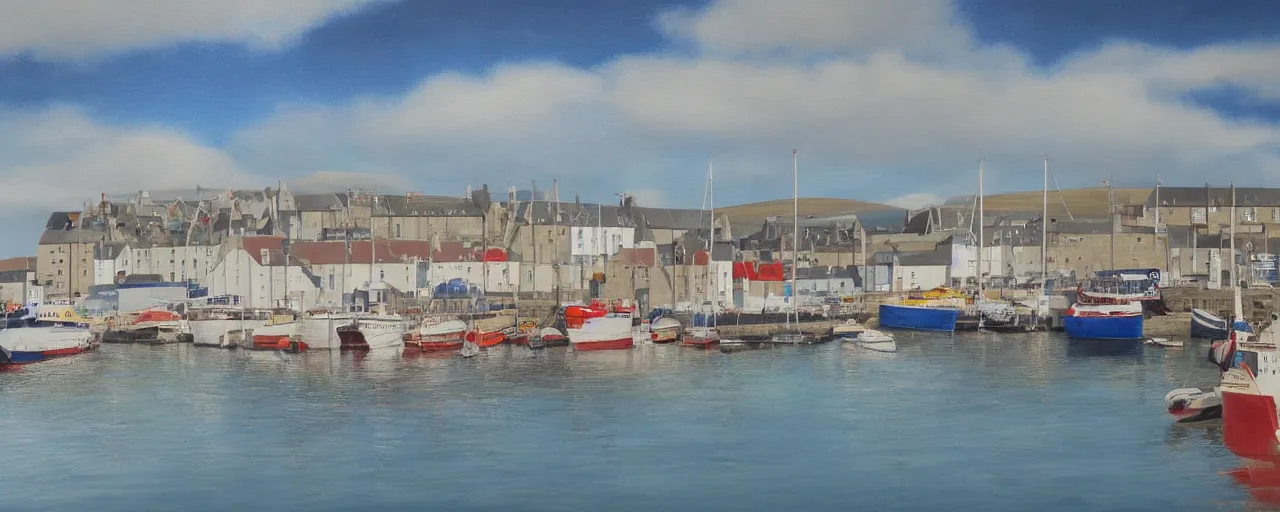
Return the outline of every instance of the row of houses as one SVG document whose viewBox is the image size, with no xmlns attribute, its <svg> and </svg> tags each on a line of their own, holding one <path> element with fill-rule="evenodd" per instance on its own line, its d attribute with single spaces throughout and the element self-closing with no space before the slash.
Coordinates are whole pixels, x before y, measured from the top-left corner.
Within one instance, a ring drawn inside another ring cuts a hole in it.
<svg viewBox="0 0 1280 512">
<path fill-rule="evenodd" d="M 883 210 L 799 219 L 769 218 L 747 236 L 735 236 L 725 214 L 712 218 L 701 210 L 647 208 L 625 196 L 615 205 L 563 202 L 509 190 L 505 201 L 496 201 L 485 186 L 460 196 L 381 195 L 358 191 L 329 194 L 293 194 L 283 187 L 261 191 L 195 191 L 194 200 L 154 199 L 149 192 L 87 204 L 82 211 L 53 213 L 39 242 L 33 280 L 51 296 L 85 294 L 91 286 L 113 283 L 123 274 L 153 274 L 175 281 L 196 281 L 214 293 L 240 295 L 259 305 L 286 303 L 302 307 L 342 302 L 344 295 L 372 279 L 409 293 L 421 293 L 452 279 L 462 279 L 490 293 L 545 293 L 565 289 L 619 297 L 643 295 L 659 303 L 711 300 L 734 305 L 790 293 L 786 281 L 795 272 L 797 293 L 811 296 L 842 295 L 863 290 L 908 290 L 975 282 L 981 276 L 990 282 L 1021 283 L 1041 278 L 1042 229 L 1047 232 L 1045 261 L 1050 273 L 1083 275 L 1104 268 L 1160 267 L 1173 277 L 1207 275 L 1229 241 L 1224 235 L 1231 195 L 1224 189 L 1161 189 L 1160 202 L 1116 207 L 1111 215 L 1041 219 L 1038 212 L 986 212 L 982 240 L 977 240 L 972 206 L 946 205 L 911 211 Z M 1280 189 L 1236 189 L 1239 257 L 1267 253 L 1279 242 L 1268 235 L 1280 221 Z M 785 279 L 758 280 L 735 275 L 734 262 L 782 263 Z M 791 236 L 800 228 L 799 247 Z"/>
</svg>

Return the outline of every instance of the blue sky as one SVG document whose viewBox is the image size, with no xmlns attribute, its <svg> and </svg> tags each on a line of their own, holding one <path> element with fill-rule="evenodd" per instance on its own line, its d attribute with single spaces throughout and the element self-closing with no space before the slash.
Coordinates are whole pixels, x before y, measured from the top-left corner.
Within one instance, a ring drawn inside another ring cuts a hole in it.
<svg viewBox="0 0 1280 512">
<path fill-rule="evenodd" d="M 1280 3 L 1257 0 L 1210 1 L 824 0 L 731 0 L 676 2 L 597 0 L 592 2 L 325 0 L 299 3 L 232 0 L 205 5 L 157 0 L 120 0 L 107 9 L 89 0 L 23 1 L 0 24 L 0 169 L 11 219 L 78 205 L 98 192 L 186 186 L 261 186 L 281 178 L 302 188 L 343 188 L 355 182 L 457 195 L 469 184 L 495 188 L 560 178 L 562 196 L 606 200 L 625 190 L 651 205 L 699 206 L 707 158 L 715 159 L 719 205 L 789 196 L 790 148 L 801 149 L 802 194 L 912 204 L 973 192 L 977 156 L 986 157 L 990 192 L 1037 188 L 1040 156 L 1049 152 L 1062 187 L 1093 186 L 1112 175 L 1118 185 L 1149 185 L 1160 172 L 1168 184 L 1215 182 L 1267 185 L 1280 170 L 1280 41 L 1275 40 Z M 11 253 L 22 253 L 38 229 L 19 229 Z"/>
</svg>

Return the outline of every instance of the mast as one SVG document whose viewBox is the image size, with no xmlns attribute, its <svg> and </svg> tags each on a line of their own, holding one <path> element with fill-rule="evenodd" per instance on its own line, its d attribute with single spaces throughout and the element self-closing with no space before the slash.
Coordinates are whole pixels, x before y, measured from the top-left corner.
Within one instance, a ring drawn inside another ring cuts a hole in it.
<svg viewBox="0 0 1280 512">
<path fill-rule="evenodd" d="M 376 207 L 378 195 L 375 187 L 371 205 L 371 236 L 370 240 L 371 248 L 371 259 L 369 269 L 369 276 L 368 295 L 366 299 L 366 312 L 371 310 L 373 300 L 373 285 L 375 276 L 376 256 L 376 231 L 372 229 L 373 225 L 372 219 L 376 212 Z"/>
<path fill-rule="evenodd" d="M 714 198 L 714 190 L 713 169 L 711 160 L 709 158 L 708 171 L 708 181 L 707 186 L 708 190 L 710 217 L 710 227 L 707 244 L 708 260 L 707 271 L 704 276 L 706 282 L 704 288 L 708 301 L 711 302 L 712 309 L 710 326 L 714 327 L 715 317 L 718 307 L 718 292 L 713 301 L 712 297 L 711 288 L 712 280 L 710 276 L 713 266 L 712 256 L 714 248 L 715 233 Z"/>
<path fill-rule="evenodd" d="M 792 262 L 791 285 L 791 309 L 795 312 L 797 325 L 799 322 L 797 302 L 798 298 L 798 293 L 796 281 L 796 277 L 798 269 L 798 252 L 800 248 L 798 241 L 799 228 L 798 221 L 798 150 L 793 148 L 793 243 Z"/>
<path fill-rule="evenodd" d="M 984 228 L 984 201 L 983 178 L 983 167 L 984 161 L 981 157 L 979 160 L 978 179 L 978 198 L 977 202 L 978 218 L 977 257 L 977 275 L 978 297 L 979 301 L 983 299 L 983 264 Z"/>
<path fill-rule="evenodd" d="M 1107 188 L 1108 196 L 1108 220 L 1110 228 L 1109 254 L 1110 266 L 1109 270 L 1115 270 L 1115 217 L 1112 180 L 1103 180 Z"/>
<path fill-rule="evenodd" d="M 1047 215 L 1047 206 L 1048 202 L 1047 198 L 1049 169 L 1049 158 L 1045 154 L 1044 161 L 1044 180 L 1042 196 L 1042 215 L 1041 222 L 1042 226 L 1041 247 L 1041 252 L 1042 290 L 1047 283 L 1048 276 L 1047 269 L 1047 224 L 1048 220 Z"/>
<path fill-rule="evenodd" d="M 1231 287 L 1235 289 L 1238 285 L 1235 242 L 1236 234 L 1236 195 L 1233 181 L 1230 185 L 1231 189 L 1230 233 L 1230 242 L 1229 246 L 1231 263 L 1230 270 Z"/>
</svg>

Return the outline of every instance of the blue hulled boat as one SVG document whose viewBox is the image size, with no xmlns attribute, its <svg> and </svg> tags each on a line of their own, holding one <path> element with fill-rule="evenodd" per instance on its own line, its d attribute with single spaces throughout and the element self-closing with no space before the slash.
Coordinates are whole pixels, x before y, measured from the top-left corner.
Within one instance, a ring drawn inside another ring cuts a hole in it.
<svg viewBox="0 0 1280 512">
<path fill-rule="evenodd" d="M 954 332 L 959 314 L 959 309 L 947 307 L 920 306 L 896 304 L 882 304 L 879 308 L 879 326 L 885 328 L 892 328 L 928 331 Z"/>
<path fill-rule="evenodd" d="M 1143 338 L 1144 317 L 1142 304 L 1136 301 L 1116 304 L 1104 304 L 1078 303 L 1069 308 L 1063 316 L 1063 326 L 1069 338 L 1085 340 L 1130 340 Z"/>
<path fill-rule="evenodd" d="M 1192 317 L 1190 331 L 1191 338 L 1218 340 L 1226 339 L 1229 333 L 1229 326 L 1227 321 L 1206 311 L 1199 309 L 1192 309 Z"/>
</svg>

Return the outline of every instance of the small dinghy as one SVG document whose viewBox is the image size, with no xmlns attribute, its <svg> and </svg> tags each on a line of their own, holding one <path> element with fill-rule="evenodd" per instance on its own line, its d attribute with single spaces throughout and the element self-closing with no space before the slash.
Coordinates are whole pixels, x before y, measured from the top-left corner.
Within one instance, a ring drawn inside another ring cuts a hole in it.
<svg viewBox="0 0 1280 512">
<path fill-rule="evenodd" d="M 1171 348 L 1175 348 L 1184 347 L 1184 341 L 1171 340 L 1164 338 L 1148 338 L 1145 343 L 1148 345 Z"/>
<path fill-rule="evenodd" d="M 475 343 L 470 340 L 466 340 L 458 354 L 465 358 L 470 358 L 476 356 L 481 352 L 481 348 Z"/>
<path fill-rule="evenodd" d="M 855 346 L 869 350 L 881 352 L 896 352 L 896 343 L 893 336 L 876 330 L 864 330 L 854 341 Z"/>
<path fill-rule="evenodd" d="M 849 319 L 843 323 L 834 327 L 832 330 L 832 336 L 836 338 L 854 338 L 867 330 L 866 327 L 861 324 L 855 319 Z"/>
<path fill-rule="evenodd" d="M 1186 423 L 1221 418 L 1222 414 L 1222 404 L 1220 391 L 1216 389 L 1206 391 L 1199 388 L 1179 388 L 1171 391 L 1165 395 L 1165 404 L 1169 413 L 1173 415 L 1178 423 Z"/>
</svg>

